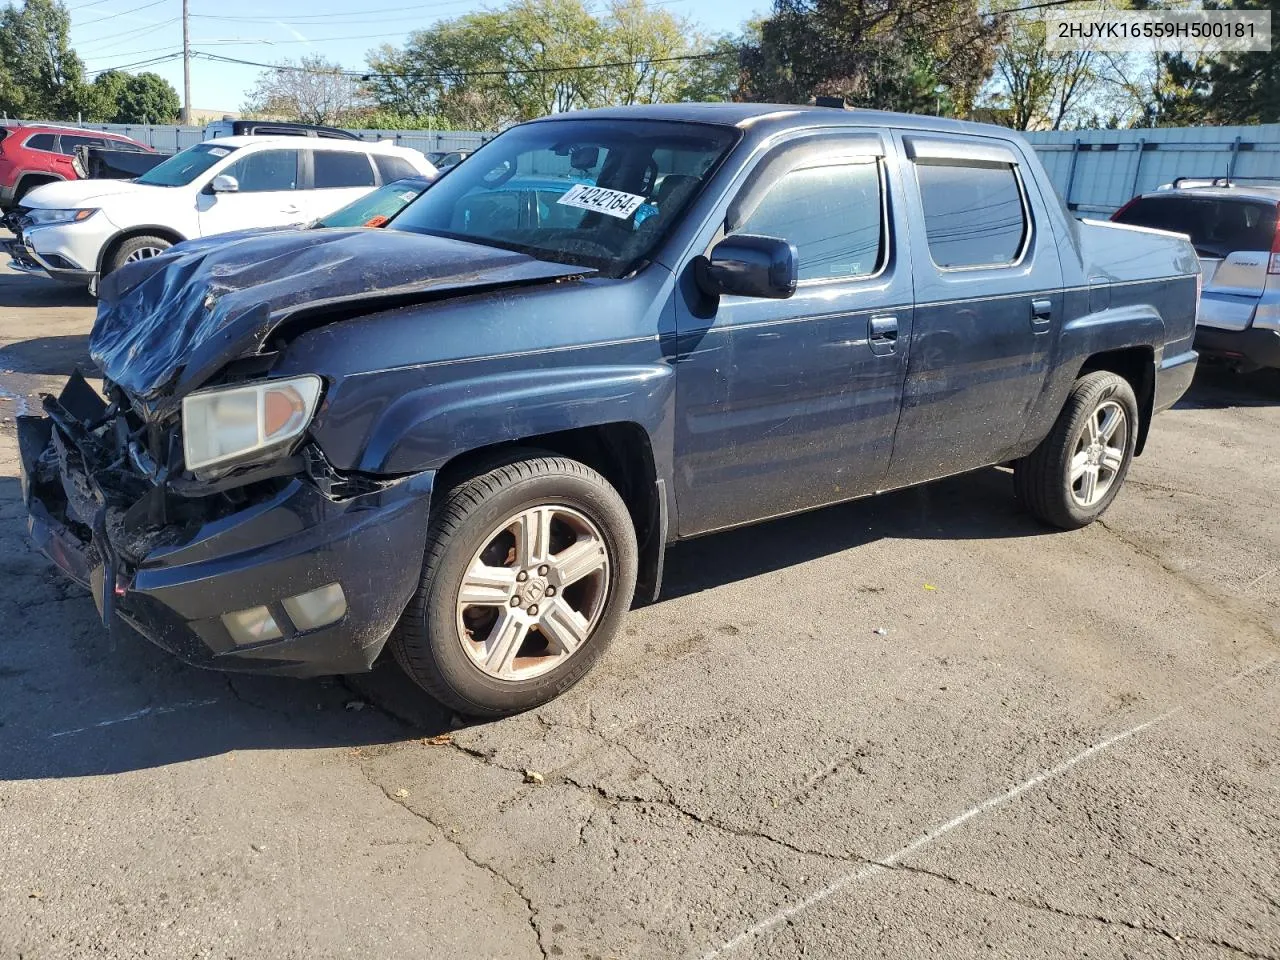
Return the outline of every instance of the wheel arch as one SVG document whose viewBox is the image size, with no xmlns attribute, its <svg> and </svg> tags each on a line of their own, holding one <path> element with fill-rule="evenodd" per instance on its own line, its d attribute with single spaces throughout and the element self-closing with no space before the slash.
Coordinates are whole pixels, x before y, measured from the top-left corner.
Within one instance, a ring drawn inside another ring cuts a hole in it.
<svg viewBox="0 0 1280 960">
<path fill-rule="evenodd" d="M 444 463 L 438 471 L 434 486 L 433 501 L 452 487 L 494 467 L 520 458 L 521 452 L 536 449 L 548 451 L 583 463 L 600 473 L 618 492 L 627 506 L 635 529 L 639 554 L 639 567 L 636 596 L 650 600 L 655 599 L 660 588 L 668 529 L 668 510 L 666 484 L 658 476 L 652 440 L 644 425 L 631 421 L 617 421 L 517 438 L 460 452 Z"/>
<path fill-rule="evenodd" d="M 1155 351 L 1151 346 L 1136 345 L 1128 347 L 1098 352 L 1087 357 L 1081 365 L 1077 378 L 1096 371 L 1108 371 L 1125 379 L 1133 390 L 1138 403 L 1140 421 L 1137 427 L 1135 457 L 1143 452 L 1154 412 L 1155 392 Z"/>
<path fill-rule="evenodd" d="M 189 239 L 171 227 L 160 225 L 142 225 L 124 228 L 112 236 L 103 246 L 99 254 L 97 262 L 97 272 L 101 275 L 104 266 L 122 243 L 134 237 L 146 235 L 159 237 L 168 240 L 173 244 Z"/>
<path fill-rule="evenodd" d="M 15 184 L 14 204 L 30 190 L 46 184 L 65 181 L 65 177 L 50 171 L 28 171 L 21 174 Z"/>
</svg>

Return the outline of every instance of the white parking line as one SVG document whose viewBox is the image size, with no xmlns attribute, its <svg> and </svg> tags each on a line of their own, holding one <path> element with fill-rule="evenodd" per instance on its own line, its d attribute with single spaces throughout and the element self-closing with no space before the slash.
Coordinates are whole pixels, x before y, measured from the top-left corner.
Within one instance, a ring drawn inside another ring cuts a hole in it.
<svg viewBox="0 0 1280 960">
<path fill-rule="evenodd" d="M 1008 802 L 1039 785 L 1068 771 L 1080 763 L 1178 714 L 1194 703 L 1232 686 L 1269 667 L 1280 658 L 1271 657 L 1239 673 L 1181 704 L 1149 720 L 1102 740 L 1054 767 L 1039 773 L 1003 793 L 989 798 L 942 824 L 929 830 L 902 848 L 846 874 L 802 900 L 771 915 L 704 955 L 701 960 L 710 960 L 727 954 L 763 933 L 771 930 L 810 908 L 828 899 L 842 889 L 889 870 L 905 859 L 977 816 Z"/>
<path fill-rule="evenodd" d="M 53 739 L 77 734 L 97 729 L 158 715 L 173 713 L 181 710 L 211 705 L 217 703 L 218 699 L 207 699 L 203 700 L 179 702 L 168 706 L 148 707 L 127 715 L 98 722 L 87 726 L 56 732 L 49 735 L 49 739 Z"/>
</svg>

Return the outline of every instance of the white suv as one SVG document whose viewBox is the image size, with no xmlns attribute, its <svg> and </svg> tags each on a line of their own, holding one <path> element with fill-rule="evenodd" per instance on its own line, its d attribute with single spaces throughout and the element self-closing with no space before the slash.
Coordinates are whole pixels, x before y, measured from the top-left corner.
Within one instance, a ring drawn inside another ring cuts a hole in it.
<svg viewBox="0 0 1280 960">
<path fill-rule="evenodd" d="M 38 187 L 25 195 L 16 219 L 18 237 L 9 246 L 17 269 L 96 287 L 97 279 L 128 262 L 152 257 L 182 240 L 246 229 L 310 222 L 352 202 L 379 185 L 408 176 L 435 176 L 436 170 L 421 153 L 391 144 L 288 136 L 240 136 L 203 142 L 178 153 L 132 181 L 97 179 L 61 182 Z"/>
</svg>

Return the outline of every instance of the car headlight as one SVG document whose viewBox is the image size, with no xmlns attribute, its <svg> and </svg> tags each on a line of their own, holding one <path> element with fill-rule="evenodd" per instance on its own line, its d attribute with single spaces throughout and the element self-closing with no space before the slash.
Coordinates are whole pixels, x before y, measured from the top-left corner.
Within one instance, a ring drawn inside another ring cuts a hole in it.
<svg viewBox="0 0 1280 960">
<path fill-rule="evenodd" d="M 28 210 L 24 218 L 32 226 L 71 222 L 81 222 L 91 217 L 98 212 L 98 208 L 59 209 L 33 208 Z"/>
<path fill-rule="evenodd" d="M 233 387 L 212 389 L 188 395 L 182 401 L 182 425 L 186 468 L 197 474 L 214 472 L 208 468 L 229 466 L 241 462 L 268 459 L 272 453 L 283 453 L 291 442 L 301 435 L 312 421 L 321 392 L 322 380 L 314 374 L 285 379 L 265 381 Z"/>
</svg>

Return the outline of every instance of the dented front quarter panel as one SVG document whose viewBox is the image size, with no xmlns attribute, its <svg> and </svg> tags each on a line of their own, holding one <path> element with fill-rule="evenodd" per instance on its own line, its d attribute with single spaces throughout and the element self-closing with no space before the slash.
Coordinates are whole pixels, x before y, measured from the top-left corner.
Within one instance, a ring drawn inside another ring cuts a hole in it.
<svg viewBox="0 0 1280 960">
<path fill-rule="evenodd" d="M 674 335 L 673 276 L 654 263 L 629 279 L 573 281 L 512 292 L 502 291 L 387 312 L 304 333 L 290 344 L 276 370 L 281 375 L 318 371 L 331 384 L 310 432 L 336 468 L 387 475 L 437 468 L 459 453 L 500 442 L 581 427 L 622 422 L 639 424 L 649 436 L 661 476 L 670 472 L 675 376 L 666 353 Z"/>
</svg>

